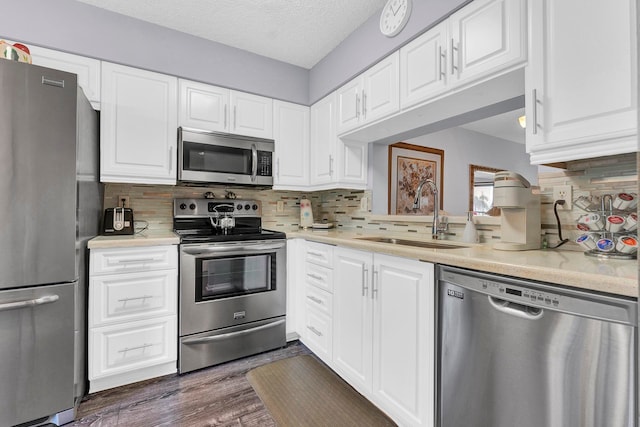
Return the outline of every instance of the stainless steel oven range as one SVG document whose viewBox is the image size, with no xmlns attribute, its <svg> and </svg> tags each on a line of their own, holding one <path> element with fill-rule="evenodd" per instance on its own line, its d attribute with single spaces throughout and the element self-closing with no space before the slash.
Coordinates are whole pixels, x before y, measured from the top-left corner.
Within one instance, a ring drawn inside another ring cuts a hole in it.
<svg viewBox="0 0 640 427">
<path fill-rule="evenodd" d="M 179 374 L 284 346 L 286 342 L 285 324 L 286 306 L 286 241 L 284 233 L 261 229 L 261 202 L 250 200 L 205 199 L 174 199 L 174 229 L 181 237 L 180 253 L 179 357 Z"/>
</svg>

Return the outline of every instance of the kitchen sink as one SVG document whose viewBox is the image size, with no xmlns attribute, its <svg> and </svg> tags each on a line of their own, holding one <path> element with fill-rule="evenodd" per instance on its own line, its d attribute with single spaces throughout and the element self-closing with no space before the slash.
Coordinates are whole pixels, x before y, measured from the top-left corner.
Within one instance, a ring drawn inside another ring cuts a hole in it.
<svg viewBox="0 0 640 427">
<path fill-rule="evenodd" d="M 386 243 L 398 245 L 410 246 L 426 248 L 437 249 L 454 249 L 467 248 L 467 246 L 449 244 L 437 242 L 429 241 L 419 241 L 385 237 L 361 237 L 355 239 L 370 241 L 380 243 Z"/>
</svg>

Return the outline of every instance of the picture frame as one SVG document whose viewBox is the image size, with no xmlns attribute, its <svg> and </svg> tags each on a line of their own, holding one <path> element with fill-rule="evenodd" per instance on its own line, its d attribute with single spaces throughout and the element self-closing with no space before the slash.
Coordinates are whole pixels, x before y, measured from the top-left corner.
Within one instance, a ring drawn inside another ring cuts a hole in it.
<svg viewBox="0 0 640 427">
<path fill-rule="evenodd" d="M 431 179 L 435 181 L 439 196 L 439 205 L 441 210 L 443 205 L 444 150 L 410 144 L 401 142 L 389 145 L 388 151 L 388 215 L 432 215 L 434 206 L 433 199 L 433 192 L 429 186 L 424 186 L 421 197 L 421 209 L 413 209 L 415 194 L 420 182 L 425 179 Z"/>
</svg>

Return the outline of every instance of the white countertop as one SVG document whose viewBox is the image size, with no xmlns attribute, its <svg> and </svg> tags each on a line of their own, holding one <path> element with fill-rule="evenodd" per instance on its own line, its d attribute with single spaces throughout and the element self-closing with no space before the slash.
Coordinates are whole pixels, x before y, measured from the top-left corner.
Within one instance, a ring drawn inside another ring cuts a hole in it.
<svg viewBox="0 0 640 427">
<path fill-rule="evenodd" d="M 88 249 L 108 248 L 130 247 L 153 246 L 179 244 L 181 239 L 172 231 L 158 230 L 147 230 L 133 235 L 122 235 L 118 236 L 112 235 L 104 235 L 95 237 L 88 242 Z"/>
<path fill-rule="evenodd" d="M 469 244 L 447 241 L 441 243 L 469 246 L 456 249 L 432 249 L 402 245 L 358 240 L 359 237 L 376 236 L 401 238 L 408 240 L 426 240 L 420 236 L 381 234 L 364 230 L 360 232 L 352 230 L 308 231 L 287 232 L 287 238 L 302 238 L 307 240 L 416 259 L 429 262 L 448 265 L 580 288 L 590 290 L 638 298 L 638 260 L 625 260 L 603 259 L 585 256 L 582 252 L 555 250 L 503 251 L 492 249 L 489 244 Z"/>
</svg>

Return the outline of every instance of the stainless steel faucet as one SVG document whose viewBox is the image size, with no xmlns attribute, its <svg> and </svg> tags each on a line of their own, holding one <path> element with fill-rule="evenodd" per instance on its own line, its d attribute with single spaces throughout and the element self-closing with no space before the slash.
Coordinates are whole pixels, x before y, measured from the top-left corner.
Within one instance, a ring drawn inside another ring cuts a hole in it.
<svg viewBox="0 0 640 427">
<path fill-rule="evenodd" d="M 429 184 L 434 196 L 434 209 L 432 229 L 432 239 L 442 239 L 448 227 L 448 223 L 440 224 L 439 213 L 439 196 L 437 187 L 434 181 L 430 179 L 426 179 L 420 182 L 416 190 L 416 193 L 413 205 L 413 209 L 420 209 L 420 200 L 424 185 Z"/>
</svg>

